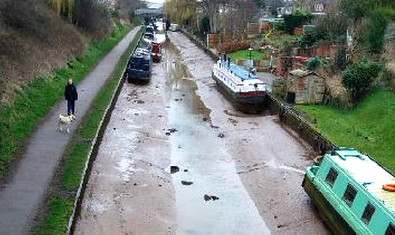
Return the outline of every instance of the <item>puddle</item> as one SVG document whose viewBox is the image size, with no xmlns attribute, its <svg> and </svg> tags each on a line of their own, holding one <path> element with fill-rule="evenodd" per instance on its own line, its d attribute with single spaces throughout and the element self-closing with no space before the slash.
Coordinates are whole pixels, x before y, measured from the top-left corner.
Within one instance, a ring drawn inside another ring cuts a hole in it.
<svg viewBox="0 0 395 235">
<path fill-rule="evenodd" d="M 206 108 L 196 92 L 197 87 L 186 68 L 179 60 L 174 49 L 170 46 L 166 51 L 165 62 L 167 72 L 166 79 L 167 88 L 166 95 L 169 126 L 178 130 L 169 136 L 171 145 L 172 166 L 178 166 L 181 170 L 171 176 L 176 193 L 176 200 L 178 227 L 178 234 L 199 234 L 203 235 L 214 234 L 271 234 L 241 182 L 235 168 L 235 163 L 230 155 L 228 155 L 222 138 L 218 138 L 218 129 L 211 128 L 210 110 Z"/>
</svg>

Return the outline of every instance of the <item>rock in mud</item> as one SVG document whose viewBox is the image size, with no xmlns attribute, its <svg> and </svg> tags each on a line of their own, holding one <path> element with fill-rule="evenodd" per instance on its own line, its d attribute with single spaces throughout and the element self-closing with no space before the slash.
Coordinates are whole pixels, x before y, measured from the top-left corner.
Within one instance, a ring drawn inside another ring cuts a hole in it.
<svg viewBox="0 0 395 235">
<path fill-rule="evenodd" d="M 220 135 L 219 133 L 217 137 L 222 138 L 224 138 L 226 136 L 222 133 L 220 133 Z"/>
<path fill-rule="evenodd" d="M 177 132 L 178 130 L 174 128 L 170 128 L 169 130 L 168 128 L 168 132 L 173 133 Z"/>
<path fill-rule="evenodd" d="M 208 119 L 207 117 L 204 117 L 202 120 L 206 122 Z"/>
<path fill-rule="evenodd" d="M 170 173 L 173 174 L 178 172 L 179 171 L 179 167 L 177 166 L 171 166 L 170 169 Z"/>
<path fill-rule="evenodd" d="M 212 201 L 219 200 L 219 197 L 218 196 L 205 194 L 204 196 L 204 200 L 207 201 L 214 200 Z"/>
<path fill-rule="evenodd" d="M 212 125 L 211 124 L 211 128 L 218 129 L 220 127 Z"/>
<path fill-rule="evenodd" d="M 191 185 L 194 183 L 190 181 L 185 181 L 183 180 L 180 182 L 184 185 Z"/>
</svg>

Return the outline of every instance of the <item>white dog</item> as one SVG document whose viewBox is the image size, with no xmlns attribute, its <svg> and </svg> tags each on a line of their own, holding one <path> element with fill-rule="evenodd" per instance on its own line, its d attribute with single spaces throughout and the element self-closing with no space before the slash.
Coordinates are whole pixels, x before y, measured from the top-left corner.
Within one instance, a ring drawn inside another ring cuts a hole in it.
<svg viewBox="0 0 395 235">
<path fill-rule="evenodd" d="M 71 122 L 75 120 L 77 118 L 72 114 L 68 116 L 63 116 L 61 113 L 59 116 L 58 127 L 59 131 L 63 132 L 63 126 L 65 126 L 68 128 L 66 129 L 69 134 L 70 130 Z"/>
</svg>

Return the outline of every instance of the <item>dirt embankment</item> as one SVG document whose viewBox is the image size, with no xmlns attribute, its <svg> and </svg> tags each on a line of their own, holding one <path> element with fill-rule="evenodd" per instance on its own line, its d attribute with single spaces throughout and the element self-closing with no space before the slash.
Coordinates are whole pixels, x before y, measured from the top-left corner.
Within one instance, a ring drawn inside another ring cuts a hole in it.
<svg viewBox="0 0 395 235">
<path fill-rule="evenodd" d="M 72 25 L 64 21 L 51 10 L 42 2 L 29 0 L 24 1 L 4 0 L 0 0 L 0 105 L 9 102 L 12 95 L 23 84 L 42 74 L 47 74 L 57 68 L 64 66 L 73 58 L 82 54 L 86 47 L 86 38 Z"/>
</svg>

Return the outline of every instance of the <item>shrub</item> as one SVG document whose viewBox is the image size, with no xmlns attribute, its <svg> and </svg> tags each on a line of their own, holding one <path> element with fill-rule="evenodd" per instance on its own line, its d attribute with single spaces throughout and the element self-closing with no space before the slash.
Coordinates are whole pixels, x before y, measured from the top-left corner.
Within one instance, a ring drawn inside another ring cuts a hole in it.
<svg viewBox="0 0 395 235">
<path fill-rule="evenodd" d="M 285 26 L 284 21 L 277 21 L 275 22 L 274 22 L 273 26 L 275 30 L 280 31 L 281 31 L 285 30 Z"/>
<path fill-rule="evenodd" d="M 319 59 L 317 58 L 312 58 L 314 59 L 309 60 L 307 64 L 307 69 L 313 71 L 317 69 L 320 65 L 321 64 Z"/>
<path fill-rule="evenodd" d="M 306 30 L 304 34 L 300 39 L 299 41 L 300 47 L 309 48 L 307 47 L 311 47 L 317 42 L 329 39 L 329 37 L 327 33 L 316 28 L 306 28 Z"/>
<path fill-rule="evenodd" d="M 292 33 L 293 32 L 295 27 L 300 27 L 309 22 L 313 19 L 313 15 L 309 12 L 303 12 L 298 10 L 293 14 L 284 16 L 284 26 L 286 31 L 290 33 Z"/>
<path fill-rule="evenodd" d="M 347 50 L 345 46 L 341 46 L 338 50 L 335 56 L 333 71 L 335 72 L 340 70 L 344 70 L 346 68 L 347 62 Z"/>
<path fill-rule="evenodd" d="M 75 17 L 76 24 L 88 32 L 93 34 L 96 38 L 101 38 L 109 34 L 114 28 L 110 9 L 104 4 L 94 0 L 79 0 L 76 10 Z"/>
<path fill-rule="evenodd" d="M 342 84 L 344 85 L 349 92 L 351 92 L 352 98 L 354 102 L 359 101 L 363 96 L 365 92 L 369 91 L 374 80 L 378 75 L 382 68 L 382 65 L 369 61 L 363 60 L 353 64 L 346 69 L 343 74 Z"/>
<path fill-rule="evenodd" d="M 367 22 L 366 30 L 364 30 L 364 40 L 367 45 L 367 46 L 371 52 L 376 53 L 380 53 L 382 50 L 384 45 L 385 39 L 385 32 L 388 22 L 388 21 L 385 16 L 385 15 L 381 10 L 377 9 L 370 14 L 368 24 Z"/>
</svg>

